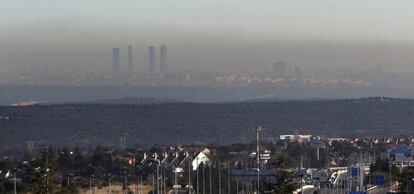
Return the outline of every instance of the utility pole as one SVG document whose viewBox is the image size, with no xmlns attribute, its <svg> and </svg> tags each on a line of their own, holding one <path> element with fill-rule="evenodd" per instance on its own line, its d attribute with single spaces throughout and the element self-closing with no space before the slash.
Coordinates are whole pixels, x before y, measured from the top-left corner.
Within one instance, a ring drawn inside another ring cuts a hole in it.
<svg viewBox="0 0 414 194">
<path fill-rule="evenodd" d="M 196 172 L 197 176 L 196 180 L 197 184 L 197 191 L 196 189 L 197 192 L 195 193 L 199 194 L 199 170 L 198 166 L 199 168 L 198 162 L 199 158 L 197 158 L 197 168 Z"/>
<path fill-rule="evenodd" d="M 143 187 L 142 189 L 143 183 L 143 178 L 141 174 L 140 179 L 140 194 L 143 194 Z"/>
<path fill-rule="evenodd" d="M 257 150 L 256 156 L 257 154 L 257 193 L 261 192 L 260 191 L 260 147 L 259 132 L 263 130 L 262 129 L 261 126 L 258 126 L 256 130 L 257 145 L 257 149 L 256 152 Z"/>
<path fill-rule="evenodd" d="M 228 194 L 231 194 L 231 190 L 230 179 L 230 163 L 228 163 Z"/>
<path fill-rule="evenodd" d="M 203 194 L 205 194 L 205 166 L 203 162 Z"/>
<path fill-rule="evenodd" d="M 127 176 L 127 174 L 126 167 L 124 167 L 124 186 L 125 184 L 124 188 L 125 186 L 124 194 L 127 194 L 128 192 Z"/>
<path fill-rule="evenodd" d="M 166 185 L 166 181 L 165 168 L 163 170 L 164 177 L 163 182 L 164 187 L 163 185 L 164 193 L 167 194 Z"/>
<path fill-rule="evenodd" d="M 192 168 L 191 170 L 192 165 L 191 160 L 189 160 L 188 165 L 188 184 L 189 194 L 191 194 L 191 172 Z"/>
<path fill-rule="evenodd" d="M 108 181 L 108 194 L 111 194 L 111 179 L 109 176 Z"/>
<path fill-rule="evenodd" d="M 163 168 L 161 172 L 161 193 L 165 193 L 165 168 Z"/>
<path fill-rule="evenodd" d="M 239 189 L 239 182 L 240 181 L 236 180 L 236 194 L 238 193 Z"/>
<path fill-rule="evenodd" d="M 177 181 L 177 168 L 175 168 L 175 181 L 174 188 L 175 194 L 179 194 L 178 193 L 177 186 L 178 188 Z"/>
<path fill-rule="evenodd" d="M 211 165 L 211 161 L 209 164 L 209 192 L 210 190 L 209 194 L 212 194 L 212 174 Z"/>
<path fill-rule="evenodd" d="M 91 193 L 92 194 L 93 194 L 92 187 L 92 181 L 90 176 L 89 181 L 89 189 Z"/>
<path fill-rule="evenodd" d="M 359 168 L 359 191 L 362 191 L 363 189 L 363 176 L 364 176 L 362 167 L 363 159 L 363 154 L 361 151 L 360 155 L 359 166 L 358 164 Z"/>
<path fill-rule="evenodd" d="M 318 146 L 317 148 L 317 159 L 319 162 L 320 158 L 320 151 Z"/>
<path fill-rule="evenodd" d="M 49 178 L 47 173 L 48 173 L 46 169 L 46 194 L 49 194 L 49 181 L 48 183 L 49 179 L 48 181 Z"/>
<path fill-rule="evenodd" d="M 154 180 L 155 178 L 155 174 L 153 172 L 152 181 L 152 194 L 155 194 L 155 180 Z"/>
<path fill-rule="evenodd" d="M 390 167 L 389 166 L 390 179 L 390 191 L 392 191 L 392 165 L 391 160 L 389 165 Z"/>
<path fill-rule="evenodd" d="M 221 194 L 221 165 L 219 160 L 219 166 L 218 164 L 219 172 L 219 194 Z"/>
<path fill-rule="evenodd" d="M 16 172 L 14 172 L 14 194 L 17 194 L 17 179 Z"/>
<path fill-rule="evenodd" d="M 157 185 L 156 183 L 157 187 L 157 194 L 160 194 L 160 190 L 159 185 L 160 182 L 159 177 L 159 164 L 157 164 L 156 172 L 157 174 Z"/>
<path fill-rule="evenodd" d="M 123 152 L 124 148 L 124 142 L 123 144 L 124 140 L 124 138 L 122 135 L 120 138 L 120 147 Z"/>
</svg>

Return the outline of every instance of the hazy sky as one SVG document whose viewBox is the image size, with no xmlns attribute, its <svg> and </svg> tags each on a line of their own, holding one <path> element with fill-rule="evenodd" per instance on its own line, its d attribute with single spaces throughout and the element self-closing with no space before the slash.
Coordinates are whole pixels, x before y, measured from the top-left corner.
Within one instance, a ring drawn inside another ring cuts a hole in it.
<svg viewBox="0 0 414 194">
<path fill-rule="evenodd" d="M 169 51 L 169 59 L 170 69 L 179 70 L 189 69 L 216 70 L 231 70 L 236 68 L 242 71 L 246 70 L 265 71 L 271 69 L 271 63 L 276 60 L 285 60 L 287 64 L 292 66 L 299 65 L 305 69 L 343 66 L 366 69 L 380 65 L 386 70 L 399 71 L 414 71 L 414 43 L 414 11 L 414 1 L 409 0 L 250 0 L 71 0 L 0 0 L 0 70 L 5 71 L 10 69 L 43 67 L 60 68 L 111 69 L 111 47 L 119 47 L 125 57 L 128 44 L 133 46 L 137 64 L 143 66 L 146 62 L 146 50 L 149 45 L 167 44 Z M 121 63 L 126 64 L 126 56 Z"/>
</svg>

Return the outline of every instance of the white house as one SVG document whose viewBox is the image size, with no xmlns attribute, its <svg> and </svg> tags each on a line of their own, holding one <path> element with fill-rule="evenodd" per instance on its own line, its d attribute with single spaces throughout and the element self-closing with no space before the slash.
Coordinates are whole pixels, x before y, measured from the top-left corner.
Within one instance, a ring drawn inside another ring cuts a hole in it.
<svg viewBox="0 0 414 194">
<path fill-rule="evenodd" d="M 199 152 L 195 158 L 194 158 L 192 162 L 192 166 L 194 171 L 197 170 L 197 169 L 200 165 L 202 163 L 205 165 L 206 164 L 210 161 L 206 154 L 203 152 Z"/>
</svg>

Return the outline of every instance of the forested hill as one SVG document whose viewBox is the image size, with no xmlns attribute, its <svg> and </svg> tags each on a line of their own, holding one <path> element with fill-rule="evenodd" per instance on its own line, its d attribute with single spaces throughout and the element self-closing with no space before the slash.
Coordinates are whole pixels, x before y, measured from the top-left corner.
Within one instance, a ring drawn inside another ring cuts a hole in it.
<svg viewBox="0 0 414 194">
<path fill-rule="evenodd" d="M 69 103 L 72 104 L 111 104 L 115 105 L 118 104 L 131 105 L 135 104 L 139 105 L 148 104 L 154 104 L 173 103 L 182 103 L 183 101 L 176 100 L 172 99 L 166 99 L 168 98 L 163 99 L 155 98 L 146 98 L 130 97 L 127 97 L 123 98 L 106 99 L 100 100 L 90 101 L 75 103 Z"/>
<path fill-rule="evenodd" d="M 291 134 L 296 132 L 304 134 L 318 134 L 328 136 L 373 136 L 410 134 L 414 132 L 414 100 L 379 98 L 368 98 L 366 99 L 303 101 L 259 102 L 224 103 L 164 103 L 136 105 L 132 104 L 82 104 L 48 105 L 25 107 L 0 106 L 0 125 L 2 149 L 15 148 L 24 148 L 27 141 L 34 141 L 38 144 L 51 144 L 55 146 L 81 146 L 114 145 L 119 143 L 121 135 L 127 134 L 127 145 L 143 144 L 194 143 L 228 143 L 252 139 L 255 137 L 253 127 L 260 125 L 264 127 L 263 138 L 274 138 L 280 134 Z"/>
</svg>

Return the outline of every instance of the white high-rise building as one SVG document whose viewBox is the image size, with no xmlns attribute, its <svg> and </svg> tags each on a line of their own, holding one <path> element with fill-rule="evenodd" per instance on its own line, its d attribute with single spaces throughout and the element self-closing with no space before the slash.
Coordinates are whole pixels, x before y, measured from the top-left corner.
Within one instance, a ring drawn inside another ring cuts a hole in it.
<svg viewBox="0 0 414 194">
<path fill-rule="evenodd" d="M 148 50 L 148 72 L 149 78 L 153 79 L 154 78 L 156 77 L 155 70 L 155 48 L 152 46 L 150 46 Z"/>
<path fill-rule="evenodd" d="M 132 46 L 128 46 L 128 73 L 133 73 L 134 71 L 133 56 L 133 51 Z"/>
<path fill-rule="evenodd" d="M 112 72 L 114 75 L 118 75 L 120 71 L 120 49 L 118 48 L 113 48 L 112 51 Z"/>
<path fill-rule="evenodd" d="M 160 72 L 163 76 L 164 75 L 167 73 L 167 50 L 166 45 L 162 44 L 164 45 L 161 45 L 160 52 Z"/>
</svg>

